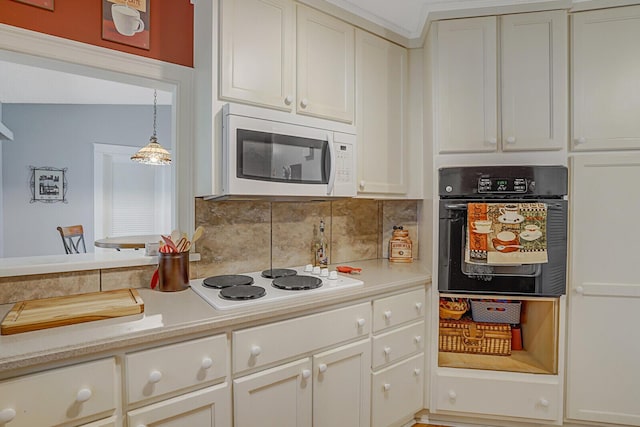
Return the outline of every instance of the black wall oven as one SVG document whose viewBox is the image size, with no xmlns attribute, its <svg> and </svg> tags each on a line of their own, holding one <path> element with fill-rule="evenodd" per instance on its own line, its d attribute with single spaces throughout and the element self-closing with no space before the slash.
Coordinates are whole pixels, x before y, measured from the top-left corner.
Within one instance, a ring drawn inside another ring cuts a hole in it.
<svg viewBox="0 0 640 427">
<path fill-rule="evenodd" d="M 567 168 L 563 166 L 489 166 L 485 167 L 447 167 L 439 170 L 439 233 L 438 288 L 440 292 L 455 293 L 520 295 L 535 296 L 557 296 L 566 294 L 567 229 Z M 482 266 L 465 261 L 465 250 L 468 240 L 467 209 L 470 203 L 533 203 L 546 204 L 546 251 L 549 259 L 546 263 Z"/>
</svg>

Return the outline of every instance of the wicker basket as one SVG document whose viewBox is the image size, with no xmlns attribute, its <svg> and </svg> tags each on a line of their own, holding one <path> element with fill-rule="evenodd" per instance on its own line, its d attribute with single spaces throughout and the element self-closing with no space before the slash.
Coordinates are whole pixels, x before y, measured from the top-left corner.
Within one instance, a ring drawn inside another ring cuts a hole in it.
<svg viewBox="0 0 640 427">
<path fill-rule="evenodd" d="M 511 326 L 507 324 L 481 323 L 477 323 L 466 320 L 440 320 L 439 335 L 439 350 L 446 352 L 471 353 L 479 354 L 500 355 L 507 356 L 511 354 Z"/>
<path fill-rule="evenodd" d="M 518 324 L 520 323 L 521 301 L 509 302 L 499 302 L 475 300 L 471 300 L 471 305 L 472 317 L 474 321 L 479 322 L 499 323 Z"/>
<path fill-rule="evenodd" d="M 458 320 L 468 311 L 466 310 L 453 310 L 442 307 L 439 307 L 439 318 L 442 319 L 449 319 Z"/>
</svg>

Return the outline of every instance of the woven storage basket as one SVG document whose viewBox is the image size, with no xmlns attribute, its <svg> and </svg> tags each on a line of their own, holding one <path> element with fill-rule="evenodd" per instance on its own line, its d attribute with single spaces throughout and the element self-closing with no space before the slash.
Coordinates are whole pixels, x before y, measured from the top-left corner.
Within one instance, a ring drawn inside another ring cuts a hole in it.
<svg viewBox="0 0 640 427">
<path fill-rule="evenodd" d="M 506 356 L 511 354 L 511 326 L 507 324 L 481 323 L 477 323 L 466 320 L 440 320 L 439 335 L 439 351 L 452 352 L 497 355 L 504 355 Z"/>
<path fill-rule="evenodd" d="M 479 322 L 518 324 L 520 323 L 521 301 L 511 302 L 495 302 L 489 301 L 471 300 L 472 317 L 474 321 Z"/>
</svg>

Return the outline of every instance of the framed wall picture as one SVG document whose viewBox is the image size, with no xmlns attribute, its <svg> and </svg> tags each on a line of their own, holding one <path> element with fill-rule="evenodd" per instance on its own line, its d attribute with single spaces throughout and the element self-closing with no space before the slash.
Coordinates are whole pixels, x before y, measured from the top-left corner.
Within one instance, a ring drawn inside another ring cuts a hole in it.
<svg viewBox="0 0 640 427">
<path fill-rule="evenodd" d="M 150 30 L 150 0 L 102 0 L 102 37 L 103 39 L 128 45 L 149 50 Z"/>
<path fill-rule="evenodd" d="M 14 0 L 16 1 L 27 4 L 53 11 L 54 9 L 54 0 Z"/>
<path fill-rule="evenodd" d="M 46 202 L 44 203 L 60 202 L 67 203 L 66 197 L 67 185 L 66 172 L 68 168 L 36 167 L 32 166 L 30 183 L 32 196 L 30 202 Z"/>
</svg>

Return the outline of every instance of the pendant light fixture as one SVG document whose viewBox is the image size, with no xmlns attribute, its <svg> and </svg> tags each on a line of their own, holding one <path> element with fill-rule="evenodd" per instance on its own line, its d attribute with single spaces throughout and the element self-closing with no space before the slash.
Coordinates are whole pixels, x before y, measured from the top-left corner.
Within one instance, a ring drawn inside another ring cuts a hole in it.
<svg viewBox="0 0 640 427">
<path fill-rule="evenodd" d="M 158 143 L 156 133 L 157 105 L 157 91 L 154 89 L 153 125 L 153 133 L 148 144 L 135 153 L 131 158 L 131 160 L 144 164 L 153 165 L 167 165 L 171 163 L 171 158 L 170 154 L 162 145 Z"/>
</svg>

